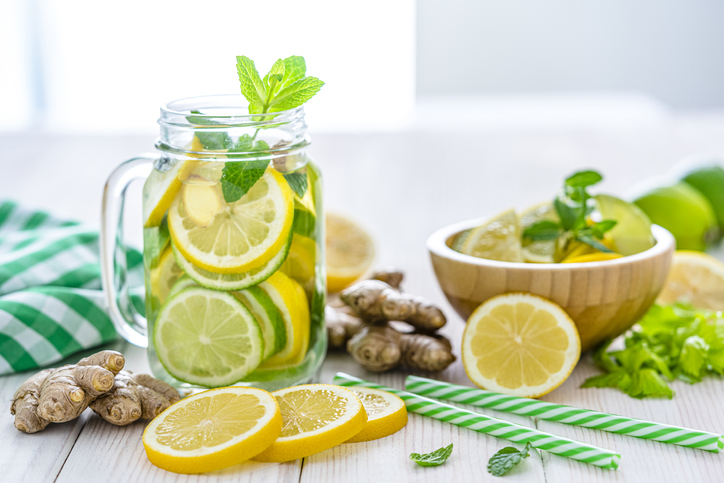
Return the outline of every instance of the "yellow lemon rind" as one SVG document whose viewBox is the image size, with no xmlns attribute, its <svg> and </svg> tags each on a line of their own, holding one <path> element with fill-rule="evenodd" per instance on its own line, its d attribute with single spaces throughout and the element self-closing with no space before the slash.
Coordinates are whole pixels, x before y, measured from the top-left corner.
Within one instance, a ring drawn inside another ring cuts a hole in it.
<svg viewBox="0 0 724 483">
<path fill-rule="evenodd" d="M 384 397 L 394 405 L 391 409 L 379 415 L 368 413 L 368 419 L 363 430 L 353 437 L 346 441 L 346 443 L 354 443 L 370 441 L 380 439 L 396 433 L 405 427 L 408 421 L 408 414 L 406 406 L 403 400 L 396 395 L 375 389 L 362 387 L 354 387 L 352 391 L 366 392 L 378 395 Z"/>
</svg>

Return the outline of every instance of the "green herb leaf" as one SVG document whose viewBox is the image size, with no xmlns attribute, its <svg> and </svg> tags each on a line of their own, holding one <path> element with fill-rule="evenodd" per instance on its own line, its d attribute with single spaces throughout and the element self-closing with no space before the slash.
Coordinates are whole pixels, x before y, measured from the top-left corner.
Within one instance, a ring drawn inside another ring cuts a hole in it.
<svg viewBox="0 0 724 483">
<path fill-rule="evenodd" d="M 576 209 L 567 203 L 564 199 L 557 197 L 554 201 L 554 207 L 561 221 L 562 229 L 569 231 L 573 229 L 575 225 L 578 218 L 578 213 Z"/>
<path fill-rule="evenodd" d="M 487 466 L 488 472 L 495 476 L 503 476 L 520 463 L 523 459 L 528 457 L 529 453 L 532 449 L 532 444 L 529 441 L 521 451 L 514 447 L 506 447 L 500 450 L 494 455 L 490 459 Z"/>
<path fill-rule="evenodd" d="M 268 112 L 277 112 L 295 108 L 300 106 L 306 102 L 318 92 L 325 83 L 315 77 L 306 77 L 291 84 L 280 91 L 271 102 Z"/>
<path fill-rule="evenodd" d="M 525 229 L 522 236 L 527 239 L 534 241 L 545 240 L 555 240 L 561 234 L 561 228 L 559 224 L 548 220 L 544 220 L 537 222 Z"/>
<path fill-rule="evenodd" d="M 283 59 L 278 59 L 273 65 L 269 73 L 265 76 L 264 83 L 267 87 L 269 95 L 267 96 L 276 94 L 280 86 L 284 76 L 285 70 L 285 65 Z M 267 104 L 270 100 L 267 98 Z"/>
<path fill-rule="evenodd" d="M 205 131 L 200 129 L 195 132 L 195 135 L 205 150 L 223 150 L 228 149 L 232 146 L 233 142 L 225 131 L 212 132 L 214 131 L 203 132 Z M 200 125 L 206 125 L 211 126 L 217 125 L 221 124 L 217 122 L 202 116 L 186 116 L 187 121 L 193 124 Z M 202 114 L 198 111 L 190 111 L 194 114 Z"/>
<path fill-rule="evenodd" d="M 249 161 L 227 161 L 222 171 L 221 183 L 222 187 L 222 192 L 227 203 L 236 202 L 248 192 L 251 188 L 264 174 L 269 164 L 269 160 L 251 160 Z"/>
<path fill-rule="evenodd" d="M 283 174 L 291 188 L 300 198 L 303 197 L 306 192 L 308 186 L 308 182 L 306 173 L 296 172 Z"/>
<path fill-rule="evenodd" d="M 304 57 L 300 56 L 291 56 L 283 60 L 285 69 L 284 76 L 281 85 L 282 89 L 305 77 L 306 73 L 306 66 Z"/>
<path fill-rule="evenodd" d="M 578 235 L 575 239 L 592 247 L 604 253 L 613 253 L 613 251 L 591 236 L 587 235 Z"/>
<path fill-rule="evenodd" d="M 241 91 L 250 104 L 263 105 L 266 100 L 267 94 L 265 86 L 257 70 L 253 61 L 249 58 L 245 56 L 237 56 L 237 70 L 241 86 Z"/>
<path fill-rule="evenodd" d="M 679 356 L 678 365 L 680 371 L 691 379 L 696 382 L 700 381 L 707 368 L 707 356 L 709 349 L 708 344 L 699 335 L 694 335 L 685 339 Z"/>
<path fill-rule="evenodd" d="M 424 454 L 413 453 L 409 455 L 409 458 L 419 465 L 426 467 L 438 466 L 441 465 L 451 456 L 453 448 L 453 444 L 441 448 L 430 453 Z"/>
<path fill-rule="evenodd" d="M 604 238 L 604 234 L 614 228 L 618 221 L 612 220 L 604 220 L 593 224 L 590 228 L 592 233 L 595 238 L 602 239 Z"/>
<path fill-rule="evenodd" d="M 615 388 L 625 392 L 628 390 L 631 385 L 631 377 L 624 369 L 619 369 L 613 372 L 602 374 L 588 378 L 584 382 L 581 386 L 583 388 L 597 387 L 598 388 Z"/>
<path fill-rule="evenodd" d="M 655 370 L 646 368 L 633 373 L 631 380 L 631 384 L 626 392 L 630 396 L 637 398 L 652 397 L 666 397 L 670 399 L 673 397 L 674 393 L 668 385 Z"/>
<path fill-rule="evenodd" d="M 582 171 L 575 173 L 565 180 L 566 187 L 575 188 L 585 188 L 592 185 L 596 184 L 602 180 L 603 178 L 601 174 L 595 171 L 588 170 L 586 171 Z"/>
</svg>

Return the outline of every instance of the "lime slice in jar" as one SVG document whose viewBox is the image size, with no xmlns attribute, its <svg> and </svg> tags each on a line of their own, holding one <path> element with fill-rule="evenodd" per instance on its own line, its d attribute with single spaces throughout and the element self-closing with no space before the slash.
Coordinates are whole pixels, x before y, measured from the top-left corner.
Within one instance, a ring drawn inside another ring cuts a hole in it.
<svg viewBox="0 0 724 483">
<path fill-rule="evenodd" d="M 163 307 L 156 321 L 153 336 L 158 358 L 168 372 L 178 380 L 207 387 L 219 387 L 237 383 L 260 365 L 264 351 L 264 342 L 260 326 L 249 310 L 230 293 L 191 286 L 172 296 Z"/>
<path fill-rule="evenodd" d="M 246 289 L 232 294 L 245 305 L 254 316 L 260 325 L 265 343 L 265 348 L 263 356 L 263 361 L 283 350 L 287 342 L 287 334 L 284 320 L 280 311 L 275 305 L 267 293 L 257 287 L 250 287 Z"/>
<path fill-rule="evenodd" d="M 192 279 L 200 285 L 211 289 L 228 291 L 235 290 L 241 290 L 259 283 L 265 280 L 275 272 L 285 261 L 289 253 L 291 245 L 291 236 L 288 241 L 276 255 L 268 262 L 264 265 L 246 272 L 238 273 L 218 273 L 206 270 L 198 267 L 184 258 L 180 251 L 173 244 L 173 251 L 176 261 L 183 271 Z"/>
<path fill-rule="evenodd" d="M 193 286 L 198 286 L 198 284 L 186 274 L 183 274 L 178 280 L 172 287 L 169 292 L 168 298 L 172 297 L 184 289 Z"/>
<path fill-rule="evenodd" d="M 186 260 L 203 269 L 218 273 L 239 273 L 252 270 L 264 265 L 277 255 L 288 240 L 294 216 L 293 193 L 283 176 L 271 167 L 238 201 L 218 203 L 222 196 L 220 184 L 182 188 L 182 195 L 175 198 L 169 210 L 168 217 L 169 230 L 175 246 Z"/>
</svg>

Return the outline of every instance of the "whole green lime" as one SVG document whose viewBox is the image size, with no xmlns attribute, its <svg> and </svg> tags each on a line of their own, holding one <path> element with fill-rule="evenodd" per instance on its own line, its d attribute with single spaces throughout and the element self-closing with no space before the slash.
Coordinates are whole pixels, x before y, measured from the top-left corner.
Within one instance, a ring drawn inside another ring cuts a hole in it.
<svg viewBox="0 0 724 483">
<path fill-rule="evenodd" d="M 702 193 L 710 203 L 716 216 L 720 230 L 720 236 L 724 231 L 724 169 L 720 166 L 714 165 L 699 168 L 688 172 L 683 175 L 682 180 L 688 183 Z"/>
<path fill-rule="evenodd" d="M 690 185 L 684 182 L 680 182 L 673 185 L 658 187 L 635 199 L 634 203 L 642 209 L 650 219 L 652 223 L 660 225 L 670 231 L 675 236 L 678 250 L 691 250 L 704 251 L 708 245 L 715 241 L 718 237 L 719 228 L 714 210 L 706 197 Z"/>
</svg>

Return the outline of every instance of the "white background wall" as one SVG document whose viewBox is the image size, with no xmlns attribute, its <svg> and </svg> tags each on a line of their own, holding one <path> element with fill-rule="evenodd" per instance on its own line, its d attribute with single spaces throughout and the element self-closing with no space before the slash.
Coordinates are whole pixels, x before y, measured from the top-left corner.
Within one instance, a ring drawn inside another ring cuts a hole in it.
<svg viewBox="0 0 724 483">
<path fill-rule="evenodd" d="M 475 94 L 564 91 L 639 90 L 657 97 L 677 109 L 724 107 L 724 0 L 417 0 L 417 84 L 418 98 L 444 94 Z"/>
</svg>

